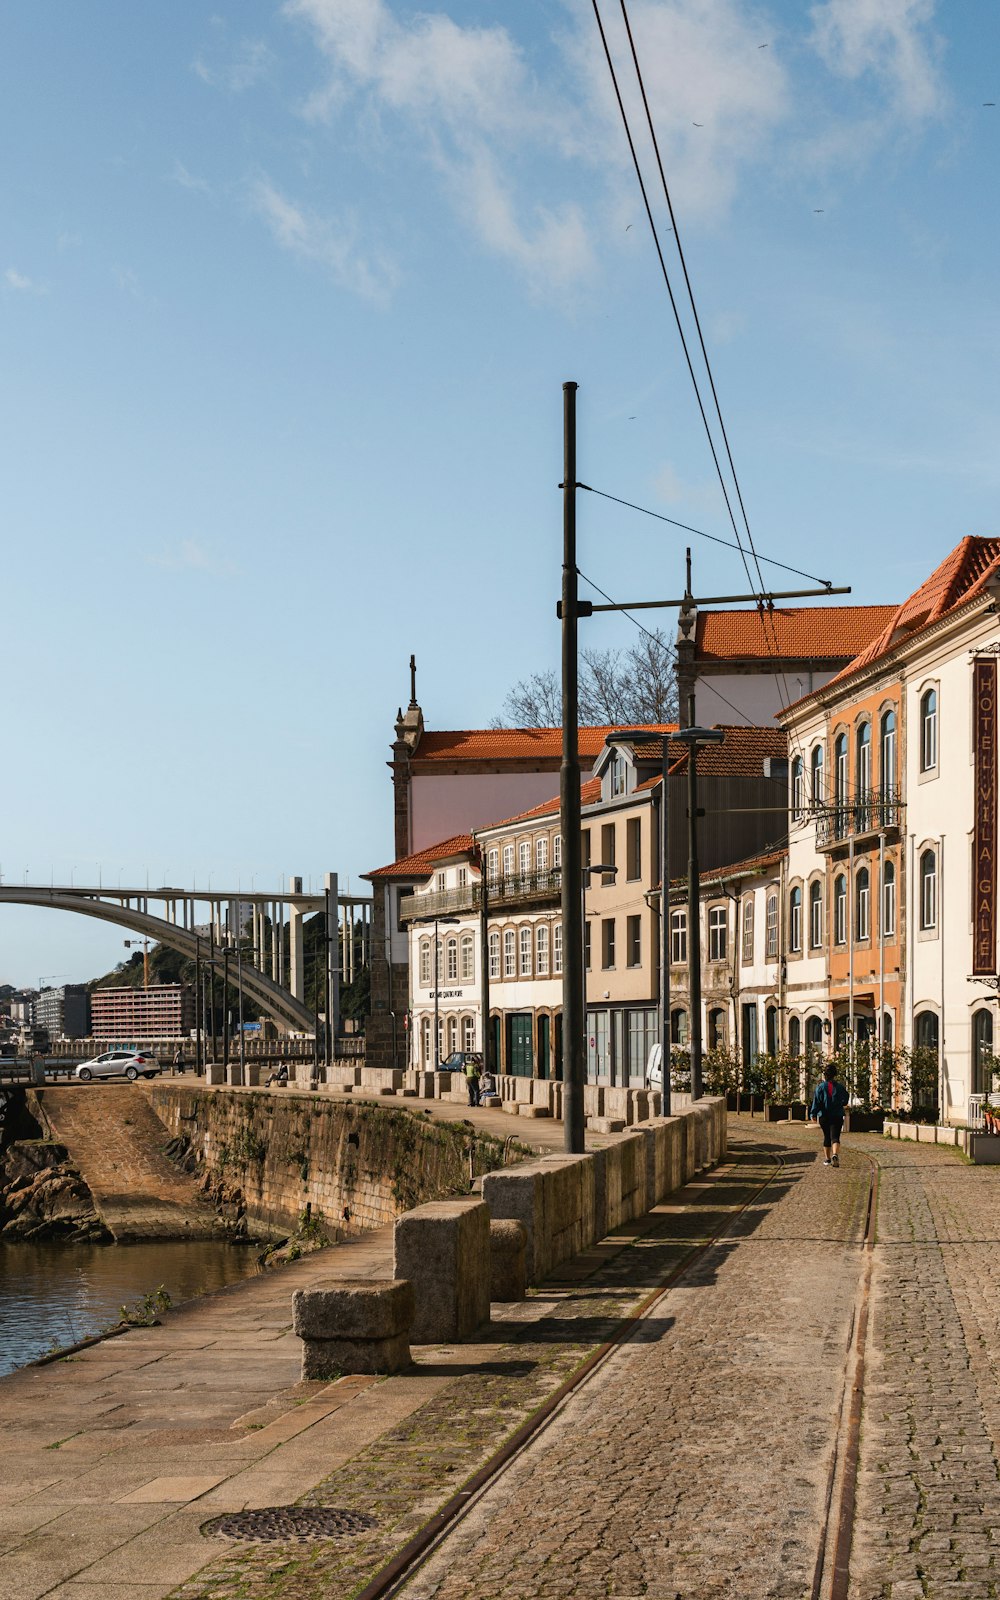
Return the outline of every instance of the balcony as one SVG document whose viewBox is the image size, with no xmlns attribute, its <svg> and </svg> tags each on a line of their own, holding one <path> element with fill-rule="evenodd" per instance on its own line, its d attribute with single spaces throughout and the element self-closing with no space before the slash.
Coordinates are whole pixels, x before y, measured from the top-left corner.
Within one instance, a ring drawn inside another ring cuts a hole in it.
<svg viewBox="0 0 1000 1600">
<path fill-rule="evenodd" d="M 490 911 L 501 908 L 537 906 L 558 899 L 561 893 L 561 868 L 552 868 L 490 880 L 487 885 L 487 899 Z M 400 906 L 400 920 L 404 924 L 431 920 L 436 917 L 467 915 L 478 912 L 481 904 L 481 887 L 478 881 L 460 888 L 404 897 Z"/>
<path fill-rule="evenodd" d="M 816 823 L 816 848 L 825 850 L 833 849 L 854 839 L 862 839 L 883 832 L 895 832 L 901 827 L 904 806 L 901 792 L 895 789 L 874 789 L 861 792 L 843 804 L 833 804 L 813 807 Z"/>
</svg>

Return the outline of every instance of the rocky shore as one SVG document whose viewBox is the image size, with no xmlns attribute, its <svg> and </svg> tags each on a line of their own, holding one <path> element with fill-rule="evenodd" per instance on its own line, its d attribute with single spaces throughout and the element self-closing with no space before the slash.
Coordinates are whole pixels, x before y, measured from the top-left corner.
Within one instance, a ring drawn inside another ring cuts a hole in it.
<svg viewBox="0 0 1000 1600">
<path fill-rule="evenodd" d="M 110 1236 L 98 1213 L 90 1190 L 77 1169 L 71 1164 L 66 1146 L 47 1139 L 26 1139 L 13 1142 L 0 1157 L 0 1236 L 5 1240 L 59 1239 L 68 1242 L 108 1240 Z"/>
</svg>

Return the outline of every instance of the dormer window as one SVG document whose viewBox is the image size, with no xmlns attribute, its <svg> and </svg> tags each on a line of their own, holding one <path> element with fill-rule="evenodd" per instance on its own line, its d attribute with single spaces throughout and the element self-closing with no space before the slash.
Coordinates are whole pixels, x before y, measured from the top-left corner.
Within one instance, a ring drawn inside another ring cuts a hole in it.
<svg viewBox="0 0 1000 1600">
<path fill-rule="evenodd" d="M 437 892 L 444 892 L 446 887 L 446 873 L 442 871 L 436 874 L 435 883 L 435 888 Z"/>
<path fill-rule="evenodd" d="M 624 795 L 627 791 L 627 765 L 624 755 L 616 750 L 612 756 L 610 767 L 610 792 L 612 798 Z"/>
</svg>

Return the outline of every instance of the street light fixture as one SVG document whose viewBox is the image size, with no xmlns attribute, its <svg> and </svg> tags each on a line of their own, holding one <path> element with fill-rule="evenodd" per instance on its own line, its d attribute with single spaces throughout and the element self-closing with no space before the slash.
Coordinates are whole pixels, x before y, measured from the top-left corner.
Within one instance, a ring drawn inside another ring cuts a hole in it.
<svg viewBox="0 0 1000 1600">
<path fill-rule="evenodd" d="M 725 736 L 723 730 L 700 727 L 694 724 L 694 694 L 688 700 L 689 725 L 673 736 L 688 748 L 688 944 L 691 1062 L 691 1098 L 694 1102 L 702 1096 L 701 950 L 700 939 L 700 907 L 697 841 L 697 752 L 701 745 L 722 744 Z"/>
</svg>

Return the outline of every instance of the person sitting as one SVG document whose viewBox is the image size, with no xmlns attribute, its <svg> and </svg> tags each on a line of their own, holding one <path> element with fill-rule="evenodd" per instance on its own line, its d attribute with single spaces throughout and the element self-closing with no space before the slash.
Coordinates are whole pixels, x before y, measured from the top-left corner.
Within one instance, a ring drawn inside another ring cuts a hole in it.
<svg viewBox="0 0 1000 1600">
<path fill-rule="evenodd" d="M 490 1097 L 496 1097 L 498 1091 L 495 1077 L 492 1071 L 488 1068 L 483 1071 L 480 1081 L 480 1100 Z"/>
<path fill-rule="evenodd" d="M 269 1088 L 273 1084 L 280 1086 L 286 1086 L 289 1080 L 289 1075 L 287 1063 L 282 1062 L 275 1071 L 273 1068 L 266 1081 L 265 1086 Z"/>
</svg>

